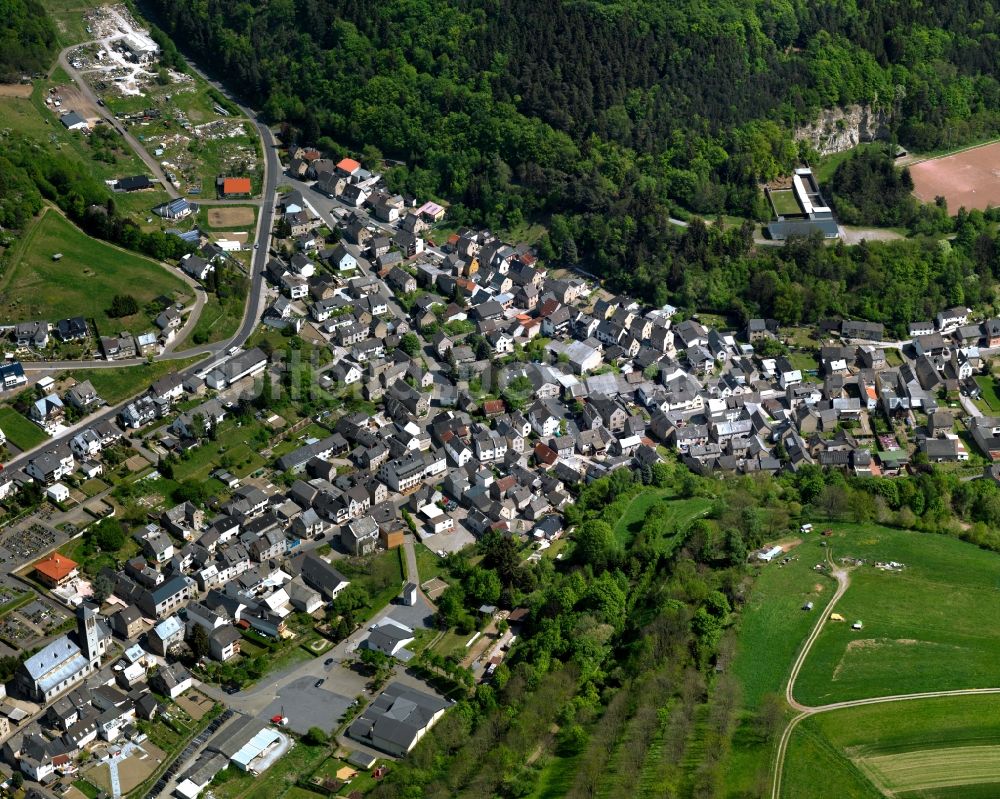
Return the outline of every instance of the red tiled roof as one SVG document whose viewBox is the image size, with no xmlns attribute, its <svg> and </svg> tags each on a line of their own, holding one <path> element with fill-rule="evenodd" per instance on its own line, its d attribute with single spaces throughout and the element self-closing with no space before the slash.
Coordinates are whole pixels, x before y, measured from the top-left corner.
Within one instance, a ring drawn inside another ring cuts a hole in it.
<svg viewBox="0 0 1000 799">
<path fill-rule="evenodd" d="M 351 174 L 362 167 L 359 162 L 350 158 L 344 158 L 337 164 L 337 168 L 349 174 Z"/>
<path fill-rule="evenodd" d="M 63 579 L 72 573 L 79 565 L 67 557 L 58 553 L 52 555 L 36 563 L 34 568 L 41 574 L 53 581 L 57 582 Z"/>
<path fill-rule="evenodd" d="M 251 182 L 249 178 L 225 178 L 223 182 L 223 194 L 250 194 L 252 190 L 251 186 Z"/>
<path fill-rule="evenodd" d="M 549 465 L 553 464 L 558 458 L 558 454 L 549 447 L 542 443 L 537 443 L 534 449 L 534 454 L 537 461 Z"/>
</svg>

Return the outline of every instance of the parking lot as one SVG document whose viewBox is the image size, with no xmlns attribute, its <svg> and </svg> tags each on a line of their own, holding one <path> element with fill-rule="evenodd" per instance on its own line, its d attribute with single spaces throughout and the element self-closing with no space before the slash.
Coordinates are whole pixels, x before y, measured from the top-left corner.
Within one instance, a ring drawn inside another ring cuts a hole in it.
<svg viewBox="0 0 1000 799">
<path fill-rule="evenodd" d="M 267 719 L 283 713 L 288 719 L 288 729 L 304 735 L 311 727 L 318 727 L 329 733 L 337 726 L 339 720 L 356 696 L 363 690 L 365 679 L 337 664 L 330 666 L 331 672 L 330 678 L 325 678 L 322 686 L 316 688 L 317 677 L 309 676 L 301 677 L 286 685 L 279 691 L 275 699 L 259 714 L 259 718 Z M 348 696 L 333 691 L 334 682 L 340 691 L 356 686 L 358 693 Z"/>
</svg>

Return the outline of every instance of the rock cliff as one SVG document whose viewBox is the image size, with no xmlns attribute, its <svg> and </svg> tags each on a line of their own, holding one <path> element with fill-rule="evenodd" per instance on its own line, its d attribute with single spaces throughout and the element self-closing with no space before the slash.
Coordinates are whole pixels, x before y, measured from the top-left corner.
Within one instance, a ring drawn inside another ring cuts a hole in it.
<svg viewBox="0 0 1000 799">
<path fill-rule="evenodd" d="M 854 105 L 843 108 L 836 108 L 823 111 L 813 123 L 797 129 L 795 135 L 796 140 L 807 140 L 820 154 L 825 155 L 848 150 L 860 143 L 888 139 L 890 134 L 889 127 L 889 116 L 886 111 L 865 105 Z"/>
</svg>

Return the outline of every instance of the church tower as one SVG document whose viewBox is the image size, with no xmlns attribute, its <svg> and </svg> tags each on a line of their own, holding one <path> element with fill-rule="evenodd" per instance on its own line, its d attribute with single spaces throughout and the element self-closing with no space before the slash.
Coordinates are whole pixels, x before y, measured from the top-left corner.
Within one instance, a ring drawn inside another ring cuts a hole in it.
<svg viewBox="0 0 1000 799">
<path fill-rule="evenodd" d="M 100 665 L 101 658 L 104 653 L 104 641 L 99 625 L 99 619 L 97 611 L 89 605 L 82 604 L 77 608 L 78 638 L 81 651 L 90 663 L 92 669 L 97 669 Z"/>
</svg>

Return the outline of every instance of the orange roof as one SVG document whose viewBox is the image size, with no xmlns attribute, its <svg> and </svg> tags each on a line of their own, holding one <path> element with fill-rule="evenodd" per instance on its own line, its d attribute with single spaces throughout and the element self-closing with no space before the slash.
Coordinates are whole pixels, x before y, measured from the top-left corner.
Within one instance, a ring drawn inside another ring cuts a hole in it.
<svg viewBox="0 0 1000 799">
<path fill-rule="evenodd" d="M 58 553 L 52 555 L 36 563 L 34 568 L 41 574 L 53 581 L 57 582 L 63 579 L 72 573 L 79 565 L 67 557 Z"/>
<path fill-rule="evenodd" d="M 353 159 L 344 157 L 337 165 L 337 168 L 349 174 L 351 174 L 362 167 L 359 162 Z"/>
<path fill-rule="evenodd" d="M 225 178 L 223 182 L 223 194 L 250 194 L 252 190 L 251 187 L 251 182 L 249 178 Z"/>
</svg>

